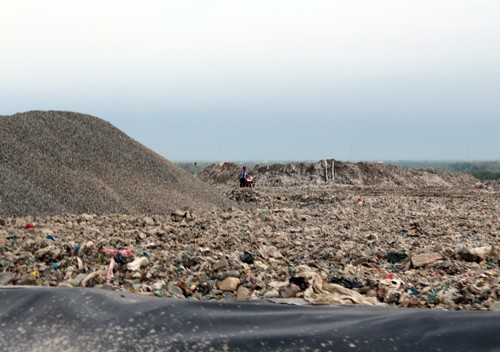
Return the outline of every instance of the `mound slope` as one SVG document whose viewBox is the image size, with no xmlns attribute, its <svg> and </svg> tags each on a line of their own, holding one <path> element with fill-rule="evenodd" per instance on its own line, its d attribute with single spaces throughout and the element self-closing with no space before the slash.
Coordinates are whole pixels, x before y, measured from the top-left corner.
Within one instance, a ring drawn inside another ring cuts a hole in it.
<svg viewBox="0 0 500 352">
<path fill-rule="evenodd" d="M 160 214 L 184 207 L 200 209 L 225 208 L 233 204 L 201 181 L 131 138 L 110 124 L 96 117 L 72 112 L 52 111 L 32 111 L 8 116 L 0 116 L 0 215 L 21 216 L 28 215 L 39 216 L 66 213 L 87 213 Z"/>
<path fill-rule="evenodd" d="M 406 169 L 387 164 L 363 162 L 353 163 L 339 161 L 330 159 L 318 161 L 314 163 L 302 162 L 256 166 L 249 170 L 249 174 L 255 178 L 258 185 L 271 187 L 276 186 L 313 186 L 329 184 L 338 184 L 360 186 L 422 188 L 432 187 L 449 188 L 471 187 L 478 181 L 473 177 L 466 174 L 443 170 L 429 169 Z M 213 164 L 207 167 L 198 174 L 199 178 L 207 182 L 218 184 L 236 184 L 238 173 L 241 167 L 234 163 Z"/>
</svg>

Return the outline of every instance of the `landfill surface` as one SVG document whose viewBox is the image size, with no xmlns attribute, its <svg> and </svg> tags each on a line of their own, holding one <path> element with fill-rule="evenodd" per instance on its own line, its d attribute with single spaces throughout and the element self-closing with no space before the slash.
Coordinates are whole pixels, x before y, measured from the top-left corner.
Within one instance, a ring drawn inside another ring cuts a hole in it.
<svg viewBox="0 0 500 352">
<path fill-rule="evenodd" d="M 78 351 L 310 351 L 404 351 L 412 352 L 431 351 L 453 352 L 478 351 L 500 351 L 500 338 L 498 331 L 499 312 L 452 312 L 357 306 L 295 306 L 261 301 L 239 302 L 196 302 L 187 300 L 152 298 L 118 292 L 93 289 L 74 289 L 12 287 L 0 289 L 0 345 L 3 350 L 14 352 L 39 351 L 69 352 Z"/>
<path fill-rule="evenodd" d="M 27 350 L 35 337 L 46 342 L 29 348 L 56 350 L 53 344 L 60 341 L 65 350 L 71 350 L 67 339 L 80 330 L 82 338 L 105 332 L 114 334 L 98 341 L 109 350 L 154 350 L 165 339 L 174 350 L 254 350 L 260 342 L 263 350 L 411 350 L 498 351 L 500 292 L 500 181 L 480 182 L 467 175 L 438 170 L 408 170 L 378 163 L 346 163 L 331 159 L 313 163 L 299 163 L 258 166 L 249 170 L 253 187 L 238 187 L 239 166 L 231 163 L 213 164 L 195 178 L 97 118 L 67 112 L 35 112 L 0 118 L 0 196 L 0 291 L 2 304 L 0 308 L 0 335 L 10 350 Z M 87 350 L 75 336 L 75 350 Z M 113 328 L 126 320 L 126 330 Z M 131 331 L 139 323 L 145 330 Z M 130 301 L 138 303 L 128 311 Z M 33 127 L 38 134 L 30 137 Z"/>
<path fill-rule="evenodd" d="M 403 194 L 398 190 L 380 192 L 376 189 L 347 186 L 302 187 L 226 188 L 227 195 L 243 205 L 253 203 L 246 209 L 237 208 L 204 212 L 178 210 L 167 215 L 75 214 L 35 217 L 0 218 L 0 284 L 71 287 L 97 287 L 154 296 L 204 301 L 214 300 L 299 299 L 311 304 L 362 304 L 450 310 L 498 310 L 500 294 L 499 246 L 500 232 L 498 188 L 492 187 L 442 191 L 421 189 Z"/>
</svg>

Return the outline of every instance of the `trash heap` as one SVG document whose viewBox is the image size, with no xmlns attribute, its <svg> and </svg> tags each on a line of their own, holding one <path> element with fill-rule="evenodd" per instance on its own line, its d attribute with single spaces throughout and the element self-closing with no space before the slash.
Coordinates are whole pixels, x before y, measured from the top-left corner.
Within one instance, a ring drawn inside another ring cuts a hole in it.
<svg viewBox="0 0 500 352">
<path fill-rule="evenodd" d="M 257 186 L 274 187 L 296 187 L 330 185 L 373 186 L 379 188 L 391 187 L 389 188 L 399 187 L 407 189 L 417 189 L 435 187 L 442 189 L 451 188 L 472 187 L 478 180 L 469 174 L 437 169 L 410 169 L 382 163 L 372 162 L 360 162 L 354 163 L 330 159 L 314 162 L 293 162 L 282 164 L 272 164 L 256 165 L 248 170 L 248 174 L 253 177 Z M 204 181 L 217 185 L 223 184 L 228 185 L 233 185 L 242 166 L 229 162 L 208 165 L 197 176 Z"/>
<path fill-rule="evenodd" d="M 200 300 L 219 300 L 286 299 L 290 302 L 314 304 L 382 304 L 405 307 L 457 310 L 500 310 L 500 206 L 498 190 L 489 188 L 469 188 L 454 193 L 421 191 L 417 194 L 404 194 L 397 190 L 377 192 L 370 188 L 339 187 L 256 188 L 251 191 L 227 187 L 227 194 L 243 193 L 234 199 L 244 203 L 252 196 L 252 208 L 211 211 L 180 210 L 167 215 L 118 215 L 73 214 L 42 217 L 0 217 L 0 285 L 22 285 L 76 287 L 98 287 L 160 297 Z"/>
</svg>

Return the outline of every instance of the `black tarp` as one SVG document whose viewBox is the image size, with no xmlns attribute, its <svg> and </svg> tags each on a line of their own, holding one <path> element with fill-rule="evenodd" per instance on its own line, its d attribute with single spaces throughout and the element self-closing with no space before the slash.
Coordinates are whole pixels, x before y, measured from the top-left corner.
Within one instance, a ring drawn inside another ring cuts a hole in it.
<svg viewBox="0 0 500 352">
<path fill-rule="evenodd" d="M 2 351 L 232 351 L 464 351 L 500 351 L 500 312 L 477 311 L 453 312 L 419 309 L 355 306 L 303 306 L 279 304 L 266 301 L 234 302 L 203 302 L 144 296 L 97 289 L 22 287 L 0 288 L 0 347 Z"/>
</svg>

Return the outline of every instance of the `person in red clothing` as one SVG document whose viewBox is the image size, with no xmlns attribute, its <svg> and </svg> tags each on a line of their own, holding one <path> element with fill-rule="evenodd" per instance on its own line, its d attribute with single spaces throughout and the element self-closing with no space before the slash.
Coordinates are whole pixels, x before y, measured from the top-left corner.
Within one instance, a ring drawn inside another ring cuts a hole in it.
<svg viewBox="0 0 500 352">
<path fill-rule="evenodd" d="M 254 180 L 252 176 L 248 176 L 246 180 L 246 187 L 252 188 L 253 186 L 254 188 Z"/>
</svg>

